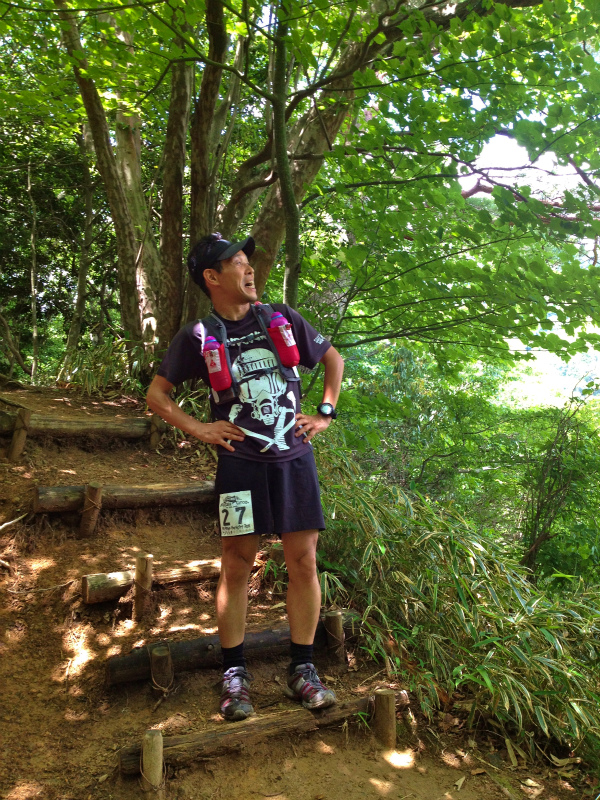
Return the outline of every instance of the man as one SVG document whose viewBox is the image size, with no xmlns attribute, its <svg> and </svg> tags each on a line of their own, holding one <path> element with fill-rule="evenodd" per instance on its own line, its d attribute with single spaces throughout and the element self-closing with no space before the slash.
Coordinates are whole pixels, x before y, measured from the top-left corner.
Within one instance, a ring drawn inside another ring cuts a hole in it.
<svg viewBox="0 0 600 800">
<path fill-rule="evenodd" d="M 217 446 L 219 456 L 216 479 L 222 546 L 221 573 L 216 595 L 216 612 L 224 669 L 220 711 L 227 720 L 240 720 L 253 713 L 243 648 L 247 606 L 247 585 L 261 533 L 281 536 L 288 575 L 287 609 L 291 636 L 291 660 L 285 693 L 309 708 L 323 708 L 336 703 L 335 693 L 322 684 L 313 665 L 313 643 L 320 612 L 321 597 L 316 568 L 317 535 L 324 525 L 311 440 L 331 424 L 342 381 L 343 361 L 338 352 L 295 311 L 284 305 L 258 306 L 253 270 L 248 260 L 256 246 L 251 237 L 233 244 L 212 233 L 196 244 L 187 260 L 192 278 L 210 298 L 215 312 L 204 323 L 197 321 L 182 328 L 172 342 L 147 395 L 147 405 L 169 423 L 205 442 Z M 199 377 L 210 386 L 210 374 L 201 351 L 211 331 L 219 344 L 228 339 L 217 363 L 232 374 L 232 389 L 211 392 L 212 423 L 201 423 L 183 412 L 169 397 L 174 386 L 187 379 Z M 291 323 L 302 366 L 312 369 L 319 361 L 325 366 L 323 400 L 314 415 L 301 413 L 298 372 L 283 366 L 269 342 L 268 325 L 276 315 L 278 311 Z"/>
</svg>

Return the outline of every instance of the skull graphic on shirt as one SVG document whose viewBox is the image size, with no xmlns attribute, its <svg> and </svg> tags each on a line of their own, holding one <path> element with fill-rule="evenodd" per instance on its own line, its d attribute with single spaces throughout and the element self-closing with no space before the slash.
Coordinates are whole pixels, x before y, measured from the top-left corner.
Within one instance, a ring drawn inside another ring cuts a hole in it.
<svg viewBox="0 0 600 800">
<path fill-rule="evenodd" d="M 287 384 L 278 371 L 275 357 L 271 351 L 261 348 L 256 348 L 245 352 L 236 358 L 232 365 L 232 372 L 240 387 L 239 402 L 252 405 L 252 418 L 261 421 L 268 427 L 274 427 L 279 417 L 286 414 L 286 408 L 279 405 L 278 398 L 285 393 Z M 274 369 L 270 374 L 260 374 L 263 369 Z"/>
</svg>

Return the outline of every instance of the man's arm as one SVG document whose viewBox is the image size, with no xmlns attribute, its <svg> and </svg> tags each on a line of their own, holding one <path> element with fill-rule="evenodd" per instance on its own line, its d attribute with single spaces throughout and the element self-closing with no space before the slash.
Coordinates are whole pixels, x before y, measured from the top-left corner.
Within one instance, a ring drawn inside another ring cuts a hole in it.
<svg viewBox="0 0 600 800">
<path fill-rule="evenodd" d="M 234 448 L 226 440 L 243 441 L 245 436 L 242 430 L 232 423 L 224 420 L 210 423 L 202 423 L 192 417 L 185 412 L 171 399 L 170 394 L 174 385 L 161 376 L 156 376 L 151 383 L 146 398 L 148 407 L 170 424 L 204 442 L 215 445 L 219 445 L 234 453 Z"/>
<path fill-rule="evenodd" d="M 339 397 L 344 367 L 344 362 L 338 351 L 333 346 L 328 349 L 320 360 L 324 367 L 324 382 L 322 403 L 331 403 L 335 408 Z M 296 415 L 296 437 L 304 435 L 304 441 L 308 442 L 318 433 L 328 428 L 333 418 L 321 414 L 311 415 L 300 413 Z"/>
</svg>

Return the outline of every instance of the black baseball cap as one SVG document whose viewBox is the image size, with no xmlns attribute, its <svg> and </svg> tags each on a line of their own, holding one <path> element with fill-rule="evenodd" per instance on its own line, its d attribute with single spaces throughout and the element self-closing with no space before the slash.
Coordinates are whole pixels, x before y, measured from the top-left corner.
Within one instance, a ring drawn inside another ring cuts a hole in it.
<svg viewBox="0 0 600 800">
<path fill-rule="evenodd" d="M 201 262 L 198 266 L 202 269 L 210 268 L 211 264 L 230 258 L 238 252 L 243 251 L 249 259 L 255 250 L 255 243 L 253 237 L 249 237 L 239 242 L 230 242 L 224 239 L 221 239 L 211 242 L 204 252 Z"/>
<path fill-rule="evenodd" d="M 190 274 L 194 281 L 205 293 L 209 295 L 203 273 L 218 262 L 229 258 L 242 250 L 249 257 L 255 252 L 255 243 L 252 236 L 238 242 L 231 242 L 222 238 L 220 233 L 214 233 L 200 239 L 189 253 L 187 261 Z"/>
</svg>

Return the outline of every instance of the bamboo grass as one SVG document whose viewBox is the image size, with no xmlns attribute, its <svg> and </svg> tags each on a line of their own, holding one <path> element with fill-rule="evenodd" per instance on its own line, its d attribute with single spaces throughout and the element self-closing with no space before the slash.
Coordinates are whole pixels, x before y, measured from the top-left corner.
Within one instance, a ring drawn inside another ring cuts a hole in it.
<svg viewBox="0 0 600 800">
<path fill-rule="evenodd" d="M 588 744 L 590 752 L 598 751 L 600 728 L 600 673 L 598 655 L 600 636 L 600 593 L 596 588 L 582 589 L 558 599 L 542 593 L 528 579 L 527 571 L 504 553 L 490 536 L 477 532 L 458 512 L 419 496 L 410 497 L 399 488 L 387 486 L 384 481 L 363 479 L 357 466 L 332 446 L 320 451 L 321 472 L 325 474 L 323 499 L 330 522 L 321 540 L 321 585 L 327 587 L 327 602 L 350 603 L 366 619 L 374 621 L 369 649 L 374 656 L 384 656 L 382 629 L 398 644 L 392 666 L 418 696 L 424 712 L 431 716 L 439 705 L 440 689 L 451 696 L 454 691 L 468 692 L 473 698 L 470 721 L 489 714 L 534 748 L 532 739 L 541 733 L 573 748 Z"/>
</svg>

